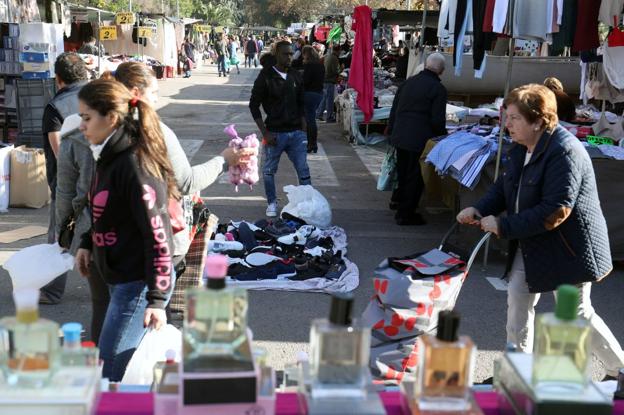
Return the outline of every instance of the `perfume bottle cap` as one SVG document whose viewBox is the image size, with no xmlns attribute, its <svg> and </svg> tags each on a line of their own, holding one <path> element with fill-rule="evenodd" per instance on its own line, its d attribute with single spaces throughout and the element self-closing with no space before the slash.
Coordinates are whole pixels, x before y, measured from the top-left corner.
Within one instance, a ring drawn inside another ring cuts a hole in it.
<svg viewBox="0 0 624 415">
<path fill-rule="evenodd" d="M 555 316 L 559 319 L 568 321 L 577 319 L 578 306 L 579 304 L 579 292 L 578 288 L 572 285 L 563 284 L 559 286 L 557 290 L 557 294 L 555 312 Z"/>
<path fill-rule="evenodd" d="M 65 342 L 69 342 L 73 343 L 80 342 L 80 338 L 82 329 L 82 325 L 79 323 L 72 322 L 63 324 L 62 329 Z"/>
<path fill-rule="evenodd" d="M 207 256 L 205 263 L 205 273 L 208 279 L 223 279 L 227 275 L 228 265 L 228 260 L 226 256 L 219 254 L 216 254 Z"/>
<path fill-rule="evenodd" d="M 436 337 L 440 340 L 450 342 L 454 342 L 458 340 L 458 332 L 460 317 L 459 313 L 452 311 L 441 311 L 438 316 L 438 324 Z"/>
<path fill-rule="evenodd" d="M 330 315 L 329 319 L 331 323 L 344 326 L 347 326 L 351 324 L 351 314 L 353 303 L 354 298 L 353 294 L 345 293 L 337 294 L 332 296 L 331 308 L 330 309 Z"/>
<path fill-rule="evenodd" d="M 13 291 L 13 295 L 15 306 L 18 311 L 27 310 L 38 310 L 38 303 L 40 294 L 39 289 L 33 288 L 21 288 Z"/>
</svg>

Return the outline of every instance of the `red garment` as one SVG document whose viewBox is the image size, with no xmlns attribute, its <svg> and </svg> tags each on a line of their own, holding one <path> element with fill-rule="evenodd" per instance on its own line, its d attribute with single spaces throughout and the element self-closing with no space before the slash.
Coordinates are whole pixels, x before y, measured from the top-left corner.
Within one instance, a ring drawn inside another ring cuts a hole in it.
<svg viewBox="0 0 624 415">
<path fill-rule="evenodd" d="M 356 32 L 352 54 L 351 68 L 349 76 L 348 84 L 357 91 L 357 105 L 364 114 L 364 121 L 367 122 L 371 119 L 374 111 L 373 106 L 374 95 L 373 80 L 373 52 L 372 48 L 373 44 L 372 29 L 372 11 L 370 7 L 363 5 L 354 8 L 352 30 Z"/>
<path fill-rule="evenodd" d="M 331 27 L 327 26 L 320 26 L 316 28 L 315 32 L 315 36 L 316 40 L 321 42 L 325 42 L 329 33 L 331 29 Z"/>
<path fill-rule="evenodd" d="M 482 29 L 485 33 L 493 32 L 493 19 L 495 4 L 495 0 L 487 0 L 484 17 Z"/>
<path fill-rule="evenodd" d="M 601 1 L 593 0 L 578 0 L 576 30 L 572 50 L 574 52 L 590 50 L 598 47 L 600 43 L 598 33 L 598 19 Z"/>
</svg>

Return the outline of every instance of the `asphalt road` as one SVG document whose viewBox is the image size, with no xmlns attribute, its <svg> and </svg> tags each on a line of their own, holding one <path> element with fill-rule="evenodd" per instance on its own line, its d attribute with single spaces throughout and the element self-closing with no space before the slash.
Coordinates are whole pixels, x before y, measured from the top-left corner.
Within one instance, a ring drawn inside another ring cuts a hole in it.
<svg viewBox="0 0 624 415">
<path fill-rule="evenodd" d="M 313 183 L 325 196 L 332 206 L 334 224 L 345 229 L 349 239 L 349 256 L 360 268 L 360 284 L 356 292 L 356 314 L 360 314 L 373 294 L 372 276 L 376 265 L 386 257 L 405 255 L 434 248 L 453 221 L 450 212 L 427 215 L 428 225 L 420 227 L 400 227 L 394 224 L 393 215 L 387 208 L 389 194 L 375 190 L 375 179 L 383 154 L 379 148 L 355 148 L 344 139 L 337 124 L 321 124 L 319 136 L 321 151 L 310 159 Z M 215 66 L 195 71 L 191 79 L 168 80 L 160 82 L 161 97 L 158 114 L 176 132 L 193 163 L 199 163 L 219 153 L 228 143 L 222 131 L 225 125 L 235 123 L 240 134 L 254 133 L 255 127 L 247 106 L 252 84 L 258 70 L 243 69 L 241 74 L 223 78 L 217 77 Z M 250 292 L 249 324 L 253 331 L 255 340 L 268 349 L 270 362 L 278 369 L 295 360 L 296 351 L 308 350 L 310 320 L 328 315 L 330 296 L 323 294 L 264 291 Z M 479 349 L 475 375 L 476 382 L 491 376 L 493 360 L 505 344 L 506 293 L 495 288 L 486 278 L 500 276 L 504 258 L 493 254 L 486 269 L 480 259 L 473 266 L 459 296 L 457 308 L 463 315 L 460 332 L 472 337 Z M 243 188 L 237 193 L 224 179 L 202 192 L 210 207 L 224 222 L 230 219 L 256 220 L 264 217 L 266 202 L 261 182 L 251 190 Z M 622 268 L 602 283 L 595 285 L 592 295 L 594 306 L 620 341 L 624 341 L 624 321 L 617 317 L 624 315 Z M 65 295 L 60 305 L 42 306 L 41 315 L 59 322 L 78 321 L 87 327 L 90 316 L 89 290 L 86 281 L 74 273 L 69 280 Z M 47 225 L 48 207 L 37 210 L 15 209 L 0 215 L 0 231 L 12 230 L 30 224 Z M 13 313 L 10 281 L 6 271 L 0 269 L 0 317 Z M 45 242 L 44 236 L 8 244 L 0 244 L 0 263 L 18 248 Z M 296 177 L 289 161 L 284 156 L 277 177 L 277 187 L 295 183 Z M 545 295 L 538 306 L 538 312 L 553 310 L 552 296 Z M 594 365 L 594 378 L 601 378 L 603 373 L 599 364 Z M 280 192 L 281 206 L 287 202 L 284 194 Z"/>
</svg>

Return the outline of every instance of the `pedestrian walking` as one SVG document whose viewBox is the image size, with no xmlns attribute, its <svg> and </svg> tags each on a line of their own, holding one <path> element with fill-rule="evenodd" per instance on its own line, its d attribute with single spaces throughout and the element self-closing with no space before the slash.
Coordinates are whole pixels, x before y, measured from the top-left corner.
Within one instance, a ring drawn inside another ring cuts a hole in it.
<svg viewBox="0 0 624 415">
<path fill-rule="evenodd" d="M 254 35 L 249 37 L 246 45 L 246 49 L 249 66 L 250 68 L 253 62 L 253 64 L 256 69 L 258 65 L 257 55 L 261 52 L 260 51 Z"/>
<path fill-rule="evenodd" d="M 215 47 L 217 55 L 217 65 L 218 73 L 219 77 L 224 76 L 224 77 L 228 75 L 228 72 L 226 66 L 226 61 L 228 54 L 228 47 L 227 42 L 224 38 L 223 33 L 219 33 L 218 37 L 218 41 L 216 43 Z"/>
<path fill-rule="evenodd" d="M 335 122 L 334 107 L 335 90 L 341 70 L 339 58 L 341 48 L 340 45 L 334 45 L 330 53 L 327 54 L 324 59 L 325 72 L 324 89 L 323 99 L 317 110 L 317 118 L 322 120 L 323 112 L 326 112 L 326 116 L 325 121 L 329 123 Z"/>
<path fill-rule="evenodd" d="M 276 217 L 278 208 L 275 184 L 275 175 L 277 171 L 281 154 L 285 151 L 296 169 L 299 185 L 311 184 L 310 174 L 307 162 L 307 149 L 306 124 L 304 116 L 304 95 L 303 82 L 300 74 L 295 70 L 290 70 L 293 53 L 291 44 L 281 40 L 276 46 L 276 62 L 275 66 L 263 68 L 254 83 L 249 105 L 251 113 L 263 137 L 263 179 L 268 205 L 266 211 L 267 217 Z M 260 106 L 265 110 L 266 118 L 263 122 Z"/>
<path fill-rule="evenodd" d="M 239 44 L 236 36 L 230 36 L 228 46 L 228 50 L 230 62 L 230 66 L 237 68 L 237 74 L 240 74 L 240 69 L 239 67 L 240 61 L 238 57 Z"/>
<path fill-rule="evenodd" d="M 558 124 L 556 95 L 544 85 L 530 84 L 515 89 L 504 99 L 505 123 L 514 144 L 509 150 L 505 172 L 475 206 L 464 209 L 456 218 L 461 223 L 479 225 L 483 230 L 510 241 L 506 272 L 508 280 L 507 301 L 507 341 L 515 344 L 521 352 L 529 353 L 533 352 L 535 307 L 542 293 L 554 292 L 562 284 L 576 285 L 580 291 L 578 314 L 588 320 L 593 328 L 592 351 L 604 365 L 608 376 L 616 380 L 619 369 L 624 367 L 624 352 L 612 332 L 592 307 L 590 296 L 592 284 L 605 278 L 613 269 L 607 225 L 601 209 L 592 161 L 580 141 L 566 129 Z"/>
<path fill-rule="evenodd" d="M 185 57 L 184 64 L 185 78 L 190 78 L 192 74 L 192 70 L 195 63 L 195 50 L 196 48 L 194 44 L 189 41 L 191 40 L 187 37 L 184 42 L 182 48 Z"/>
<path fill-rule="evenodd" d="M 76 53 L 62 53 L 55 62 L 55 78 L 57 93 L 44 109 L 42 124 L 44 137 L 43 144 L 46 163 L 46 174 L 51 196 L 49 211 L 48 243 L 55 243 L 57 239 L 57 227 L 55 211 L 56 205 L 57 171 L 57 159 L 59 152 L 61 137 L 60 133 L 64 120 L 71 115 L 78 113 L 78 93 L 88 80 L 88 70 L 83 60 Z M 64 273 L 45 286 L 40 291 L 40 304 L 56 304 L 60 302 L 64 293 L 68 274 Z"/>
<path fill-rule="evenodd" d="M 307 127 L 307 136 L 308 140 L 307 153 L 317 153 L 318 149 L 317 139 L 318 135 L 318 129 L 316 121 L 316 111 L 323 98 L 323 85 L 325 77 L 325 69 L 315 49 L 311 45 L 307 45 L 302 48 L 303 68 L 304 103 L 305 107 L 305 116 Z"/>
<path fill-rule="evenodd" d="M 446 133 L 446 109 L 447 93 L 439 78 L 445 67 L 444 56 L 438 53 L 433 53 L 427 57 L 424 70 L 417 75 L 410 78 L 401 85 L 394 99 L 388 124 L 388 133 L 390 137 L 390 142 L 397 150 L 397 166 L 398 186 L 391 196 L 390 209 L 397 210 L 395 220 L 398 225 L 424 225 L 426 222 L 420 214 L 415 212 L 417 208 L 424 189 L 424 183 L 421 172 L 420 163 L 420 158 L 427 141 L 432 138 Z"/>
</svg>

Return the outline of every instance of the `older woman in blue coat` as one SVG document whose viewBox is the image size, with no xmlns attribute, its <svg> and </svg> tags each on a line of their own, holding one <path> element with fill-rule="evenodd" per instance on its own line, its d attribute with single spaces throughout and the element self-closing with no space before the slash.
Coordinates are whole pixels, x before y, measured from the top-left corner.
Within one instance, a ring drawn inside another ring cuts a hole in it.
<svg viewBox="0 0 624 415">
<path fill-rule="evenodd" d="M 613 271 L 606 222 L 602 213 L 591 159 L 579 140 L 558 124 L 556 98 L 550 90 L 542 85 L 531 84 L 514 89 L 504 101 L 507 128 L 514 144 L 509 152 L 505 170 L 483 199 L 474 206 L 462 210 L 456 218 L 460 223 L 479 225 L 483 229 L 511 242 L 506 273 L 508 280 L 507 341 L 515 343 L 523 352 L 531 352 L 533 347 L 535 306 L 543 292 L 554 292 L 560 284 L 576 284 L 581 292 L 579 314 L 589 320 L 595 329 L 593 351 L 606 367 L 608 375 L 616 376 L 619 368 L 624 367 L 624 352 L 610 330 L 592 307 L 590 299 L 591 283 L 599 281 Z M 505 211 L 507 216 L 498 216 Z"/>
</svg>

